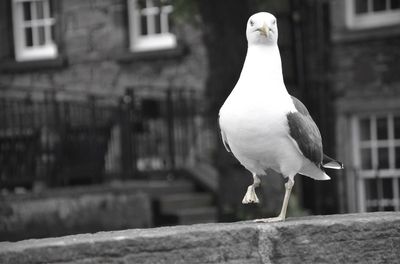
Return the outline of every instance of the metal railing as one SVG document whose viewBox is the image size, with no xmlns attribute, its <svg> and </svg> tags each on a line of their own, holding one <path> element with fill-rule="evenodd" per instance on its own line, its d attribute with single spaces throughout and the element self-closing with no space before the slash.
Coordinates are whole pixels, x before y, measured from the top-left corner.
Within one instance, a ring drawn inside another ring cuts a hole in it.
<svg viewBox="0 0 400 264">
<path fill-rule="evenodd" d="M 38 181 L 50 186 L 59 186 L 96 183 L 115 178 L 123 179 L 141 177 L 150 171 L 168 171 L 178 169 L 193 161 L 198 146 L 204 146 L 206 142 L 200 143 L 203 118 L 200 109 L 200 97 L 198 92 L 189 89 L 140 87 L 127 89 L 124 96 L 107 96 L 49 91 L 37 92 L 0 92 L 0 188 L 12 189 L 19 186 L 30 188 Z"/>
<path fill-rule="evenodd" d="M 7 92 L 1 95 L 0 104 L 0 186 L 7 188 L 17 186 L 31 187 L 34 181 L 41 181 L 49 185 L 63 185 L 96 182 L 100 182 L 104 164 L 101 158 L 105 150 L 113 117 L 115 113 L 115 104 L 108 99 L 89 95 L 62 94 L 50 91 L 36 93 Z"/>
<path fill-rule="evenodd" d="M 122 122 L 123 126 L 123 130 L 130 133 L 123 133 L 122 140 L 126 142 L 122 151 L 125 155 L 127 159 L 123 164 L 124 172 L 135 172 L 139 174 L 142 172 L 160 170 L 171 170 L 185 166 L 193 155 L 193 153 L 203 117 L 200 110 L 200 99 L 199 95 L 196 91 L 187 89 L 163 89 L 148 87 L 143 87 L 139 89 L 128 89 L 122 101 L 124 102 L 123 109 L 121 117 L 126 120 Z M 130 125 L 130 130 L 126 127 Z"/>
</svg>

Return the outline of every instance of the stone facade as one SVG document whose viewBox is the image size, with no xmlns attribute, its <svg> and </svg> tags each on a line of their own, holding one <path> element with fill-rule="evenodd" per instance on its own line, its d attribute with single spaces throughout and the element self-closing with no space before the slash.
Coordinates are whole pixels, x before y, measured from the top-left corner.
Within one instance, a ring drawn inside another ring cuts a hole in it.
<svg viewBox="0 0 400 264">
<path fill-rule="evenodd" d="M 148 85 L 157 86 L 176 86 L 203 89 L 206 71 L 205 50 L 203 46 L 200 31 L 192 24 L 176 21 L 174 30 L 178 40 L 179 47 L 173 55 L 165 58 L 165 52 L 160 51 L 155 54 L 136 54 L 129 51 L 129 36 L 127 2 L 123 0 L 86 1 L 66 1 L 58 1 L 55 11 L 56 19 L 56 39 L 60 58 L 63 62 L 56 67 L 31 66 L 27 63 L 13 63 L 11 23 L 11 11 L 9 1 L 2 1 L 1 6 L 2 12 L 0 24 L 1 35 L 6 37 L 0 47 L 0 85 L 11 88 L 17 87 L 66 90 L 70 91 L 82 91 L 91 93 L 120 94 L 128 87 Z"/>
<path fill-rule="evenodd" d="M 332 74 L 331 78 L 334 91 L 338 94 L 339 98 L 355 98 L 362 97 L 369 98 L 378 96 L 385 97 L 400 96 L 400 75 L 397 73 L 400 68 L 400 51 L 398 48 L 400 45 L 400 34 L 378 38 L 370 38 L 351 41 L 347 42 L 343 41 L 335 43 L 332 50 Z"/>
<path fill-rule="evenodd" d="M 374 26 L 361 29 L 349 27 L 346 23 L 346 6 L 345 1 L 330 1 L 330 33 L 331 43 L 329 51 L 329 81 L 335 101 L 334 108 L 336 119 L 336 151 L 338 156 L 345 164 L 345 171 L 339 176 L 338 191 L 340 202 L 340 210 L 353 212 L 366 210 L 361 205 L 364 199 L 361 193 L 365 192 L 365 186 L 360 181 L 358 173 L 360 166 L 356 161 L 358 136 L 356 132 L 358 119 L 361 116 L 393 115 L 400 111 L 400 77 L 399 73 L 400 65 L 400 30 L 398 24 L 387 26 Z"/>
<path fill-rule="evenodd" d="M 397 73 L 400 68 L 400 51 L 398 48 L 400 45 L 400 35 L 393 36 L 377 39 L 370 39 L 347 43 L 337 43 L 332 50 L 332 57 L 335 58 L 332 62 L 332 68 L 333 72 L 332 79 L 333 88 L 341 99 L 346 99 L 363 97 L 367 100 L 372 97 L 374 100 L 376 96 L 390 98 L 394 96 L 400 97 L 400 75 Z"/>
<path fill-rule="evenodd" d="M 345 24 L 345 6 L 343 1 L 332 1 L 331 8 L 331 33 L 332 45 L 330 50 L 331 66 L 331 73 L 330 77 L 331 85 L 339 100 L 345 100 L 363 97 L 367 100 L 371 98 L 382 97 L 391 98 L 400 96 L 400 76 L 398 72 L 400 68 L 400 31 L 398 25 L 359 30 L 352 30 L 347 28 Z"/>
</svg>

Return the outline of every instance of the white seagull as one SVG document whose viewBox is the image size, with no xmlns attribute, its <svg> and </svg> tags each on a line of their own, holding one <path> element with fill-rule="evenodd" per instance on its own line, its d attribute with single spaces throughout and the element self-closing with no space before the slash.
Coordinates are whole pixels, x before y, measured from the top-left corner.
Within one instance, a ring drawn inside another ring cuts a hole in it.
<svg viewBox="0 0 400 264">
<path fill-rule="evenodd" d="M 235 156 L 244 167 L 253 174 L 253 184 L 249 186 L 242 203 L 259 203 L 255 190 L 260 184 L 259 176 L 266 175 L 266 170 L 271 169 L 281 174 L 287 180 L 285 184 L 285 194 L 281 211 L 279 216 L 273 218 L 257 219 L 256 221 L 266 222 L 281 221 L 285 219 L 287 207 L 291 191 L 294 184 L 294 178 L 297 173 L 310 177 L 316 180 L 330 180 L 329 176 L 324 172 L 323 168 L 342 169 L 343 165 L 323 154 L 321 135 L 318 128 L 306 108 L 299 100 L 288 93 L 284 83 L 281 64 L 281 59 L 277 43 L 278 35 L 277 20 L 272 14 L 265 12 L 253 14 L 248 20 L 246 32 L 248 47 L 247 53 L 239 80 L 221 108 L 219 114 L 219 122 L 222 138 L 225 148 Z"/>
</svg>

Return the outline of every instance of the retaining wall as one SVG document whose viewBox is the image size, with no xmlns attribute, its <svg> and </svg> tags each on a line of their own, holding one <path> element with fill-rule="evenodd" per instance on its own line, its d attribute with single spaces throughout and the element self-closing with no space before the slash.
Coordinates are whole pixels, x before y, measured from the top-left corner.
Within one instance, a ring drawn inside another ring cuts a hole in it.
<svg viewBox="0 0 400 264">
<path fill-rule="evenodd" d="M 285 222 L 271 224 L 248 222 L 208 224 L 147 229 L 136 229 L 61 237 L 36 240 L 27 240 L 14 243 L 0 242 L 0 263 L 120 263 L 274 263 L 400 263 L 400 213 L 370 213 L 368 214 L 355 214 L 290 218 Z"/>
</svg>

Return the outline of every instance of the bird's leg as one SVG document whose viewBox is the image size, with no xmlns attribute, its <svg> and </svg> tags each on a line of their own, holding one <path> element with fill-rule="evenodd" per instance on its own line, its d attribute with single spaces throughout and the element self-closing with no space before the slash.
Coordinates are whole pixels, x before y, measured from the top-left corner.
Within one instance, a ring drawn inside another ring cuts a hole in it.
<svg viewBox="0 0 400 264">
<path fill-rule="evenodd" d="M 281 211 L 278 217 L 282 218 L 280 219 L 285 221 L 286 215 L 288 204 L 292 189 L 294 185 L 294 180 L 290 178 L 288 178 L 288 182 L 286 183 L 285 184 L 285 194 L 283 203 Z"/>
<path fill-rule="evenodd" d="M 280 214 L 277 217 L 260 219 L 253 220 L 256 222 L 273 222 L 284 221 L 286 217 L 287 208 L 291 192 L 292 188 L 294 184 L 294 178 L 293 180 L 290 176 L 285 184 L 285 194 L 281 210 Z"/>
<path fill-rule="evenodd" d="M 248 186 L 247 191 L 242 201 L 243 204 L 254 203 L 259 203 L 259 200 L 256 194 L 255 189 L 255 188 L 259 186 L 261 182 L 258 176 L 254 173 L 253 174 L 253 184 Z"/>
</svg>

